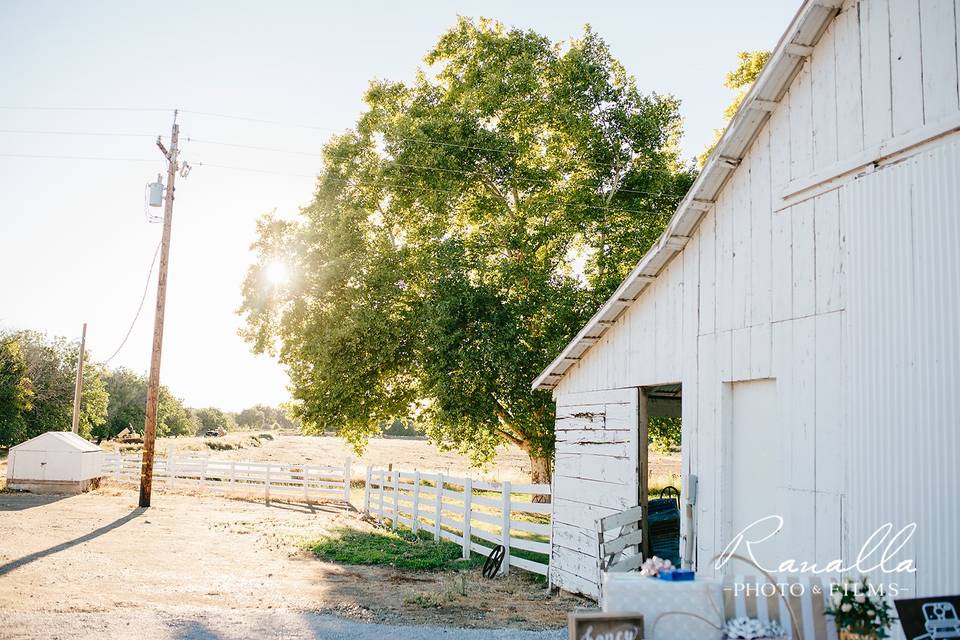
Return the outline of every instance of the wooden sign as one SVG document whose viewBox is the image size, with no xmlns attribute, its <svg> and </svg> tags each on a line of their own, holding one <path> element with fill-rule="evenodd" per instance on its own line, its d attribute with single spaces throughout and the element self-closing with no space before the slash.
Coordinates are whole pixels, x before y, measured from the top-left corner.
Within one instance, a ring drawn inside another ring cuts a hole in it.
<svg viewBox="0 0 960 640">
<path fill-rule="evenodd" d="M 638 613 L 575 612 L 568 615 L 569 640 L 638 640 L 643 638 L 643 615 Z"/>
</svg>

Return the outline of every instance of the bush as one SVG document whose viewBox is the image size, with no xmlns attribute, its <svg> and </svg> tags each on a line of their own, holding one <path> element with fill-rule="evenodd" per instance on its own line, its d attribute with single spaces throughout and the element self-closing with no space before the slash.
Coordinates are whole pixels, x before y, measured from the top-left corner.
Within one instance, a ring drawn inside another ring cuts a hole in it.
<svg viewBox="0 0 960 640">
<path fill-rule="evenodd" d="M 422 531 L 418 535 L 408 531 L 391 531 L 381 530 L 365 532 L 343 527 L 329 536 L 307 544 L 308 548 L 319 558 L 346 564 L 371 565 L 385 565 L 408 570 L 450 570 L 472 566 L 478 562 L 476 558 L 469 561 L 462 560 L 461 546 L 446 540 L 435 542 L 430 534 Z"/>
</svg>

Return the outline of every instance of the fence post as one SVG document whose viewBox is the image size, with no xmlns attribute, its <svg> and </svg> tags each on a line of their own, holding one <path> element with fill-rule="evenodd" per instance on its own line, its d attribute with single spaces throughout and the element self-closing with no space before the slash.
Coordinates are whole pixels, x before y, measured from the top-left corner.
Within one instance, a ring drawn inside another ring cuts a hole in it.
<svg viewBox="0 0 960 640">
<path fill-rule="evenodd" d="M 464 503 L 463 526 L 463 538 L 462 542 L 463 554 L 463 559 L 469 560 L 471 554 L 472 530 L 471 532 L 472 516 L 472 478 L 467 477 L 464 482 Z"/>
<path fill-rule="evenodd" d="M 503 562 L 501 566 L 501 575 L 507 575 L 509 571 L 510 559 L 510 526 L 511 504 L 511 486 L 509 481 L 504 481 L 501 486 L 502 498 L 502 508 L 501 542 L 504 549 L 504 555 Z"/>
<path fill-rule="evenodd" d="M 121 473 L 123 462 L 122 454 L 118 453 L 116 455 L 114 471 L 115 480 L 119 481 L 121 477 Z"/>
<path fill-rule="evenodd" d="M 204 457 L 202 464 L 201 472 L 200 485 L 201 490 L 205 489 L 206 485 L 206 479 L 208 468 L 209 459 Z"/>
<path fill-rule="evenodd" d="M 379 481 L 378 485 L 379 495 L 379 522 L 382 527 L 384 521 L 384 502 L 385 498 L 384 493 L 385 471 L 380 468 L 378 476 Z"/>
<path fill-rule="evenodd" d="M 372 468 L 367 464 L 365 479 L 364 494 L 363 509 L 363 513 L 368 516 L 370 515 L 370 509 L 369 511 L 372 476 Z"/>
<path fill-rule="evenodd" d="M 351 475 L 351 458 L 348 456 L 346 459 L 344 469 L 344 499 L 349 505 L 350 501 Z"/>
<path fill-rule="evenodd" d="M 169 456 L 168 463 L 168 471 L 170 482 L 171 489 L 176 486 L 176 472 L 177 468 L 176 466 L 175 455 L 171 449 Z"/>
<path fill-rule="evenodd" d="M 229 480 L 230 488 L 233 489 L 235 484 L 236 470 L 236 465 L 235 461 L 231 461 L 230 466 L 230 473 Z"/>
<path fill-rule="evenodd" d="M 310 504 L 309 487 L 308 481 L 309 475 L 309 465 L 303 463 L 302 468 L 302 481 L 304 497 L 306 503 Z"/>
<path fill-rule="evenodd" d="M 271 466 L 269 462 L 266 464 L 265 481 L 265 500 L 269 503 L 270 495 Z"/>
<path fill-rule="evenodd" d="M 421 478 L 419 469 L 415 473 L 413 495 L 412 518 L 412 530 L 415 535 L 419 530 L 419 502 Z"/>
<path fill-rule="evenodd" d="M 398 525 L 399 509 L 399 470 L 393 470 L 393 506 L 392 529 L 396 530 Z"/>
<path fill-rule="evenodd" d="M 444 478 L 443 474 L 439 473 L 436 487 L 435 506 L 435 511 L 434 534 L 435 541 L 439 541 L 441 536 L 441 531 L 443 504 Z"/>
</svg>

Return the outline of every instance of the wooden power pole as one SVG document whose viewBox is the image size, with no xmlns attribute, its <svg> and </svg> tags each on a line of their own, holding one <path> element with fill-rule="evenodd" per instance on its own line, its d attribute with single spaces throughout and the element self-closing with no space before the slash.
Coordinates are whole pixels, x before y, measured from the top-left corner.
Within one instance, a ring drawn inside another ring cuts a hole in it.
<svg viewBox="0 0 960 640">
<path fill-rule="evenodd" d="M 164 320 L 173 206 L 175 177 L 178 169 L 178 141 L 179 127 L 176 121 L 178 112 L 174 111 L 174 121 L 171 134 L 171 147 L 168 151 L 158 137 L 157 145 L 168 161 L 167 182 L 164 203 L 163 227 L 154 328 L 143 439 L 144 441 L 140 484 L 139 507 L 150 507 L 151 500 L 155 444 Z"/>
<path fill-rule="evenodd" d="M 83 326 L 79 353 L 77 374 L 75 384 L 75 389 L 72 420 L 72 433 L 79 433 L 79 418 L 80 414 L 83 374 L 83 369 L 85 349 L 85 337 L 87 326 L 85 322 Z"/>
</svg>

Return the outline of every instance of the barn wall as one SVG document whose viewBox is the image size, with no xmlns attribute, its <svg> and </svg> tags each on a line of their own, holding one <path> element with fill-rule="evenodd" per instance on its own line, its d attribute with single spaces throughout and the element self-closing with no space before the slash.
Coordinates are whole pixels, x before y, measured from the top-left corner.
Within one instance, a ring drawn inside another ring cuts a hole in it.
<svg viewBox="0 0 960 640">
<path fill-rule="evenodd" d="M 834 20 L 686 246 L 600 340 L 565 375 L 554 391 L 559 407 L 568 394 L 679 381 L 683 386 L 683 472 L 699 476 L 696 547 L 699 571 L 711 574 L 711 560 L 731 536 L 724 511 L 725 397 L 733 381 L 776 378 L 784 465 L 780 477 L 767 479 L 787 524 L 779 542 L 791 557 L 822 562 L 858 551 L 867 528 L 882 514 L 935 516 L 932 493 L 908 509 L 910 491 L 929 490 L 947 474 L 943 465 L 900 485 L 890 509 L 884 501 L 896 479 L 874 486 L 880 452 L 910 452 L 916 465 L 928 455 L 903 429 L 920 429 L 939 451 L 957 452 L 956 426 L 960 409 L 955 400 L 960 362 L 956 328 L 958 265 L 951 253 L 960 243 L 956 222 L 956 151 L 950 139 L 935 140 L 883 161 L 872 175 L 841 171 L 863 158 L 879 158 L 898 142 L 928 131 L 955 128 L 960 110 L 957 38 L 960 0 L 864 0 L 848 3 Z M 926 548 L 941 550 L 950 531 L 957 532 L 957 514 L 930 521 Z M 918 574 L 921 593 L 957 580 L 960 567 Z M 876 438 L 871 447 L 861 448 L 853 438 Z M 902 341 L 903 332 L 921 332 L 925 337 Z M 910 170 L 893 167 L 906 156 Z M 821 185 L 797 194 L 801 184 Z M 883 346 L 886 341 L 897 343 L 891 354 Z"/>
<path fill-rule="evenodd" d="M 551 570 L 554 584 L 564 589 L 593 596 L 599 595 L 600 574 L 596 552 L 598 541 L 596 530 L 596 520 L 638 504 L 638 487 L 636 482 L 638 463 L 637 436 L 639 391 L 633 388 L 566 394 L 557 406 L 553 523 L 551 555 Z"/>
</svg>

